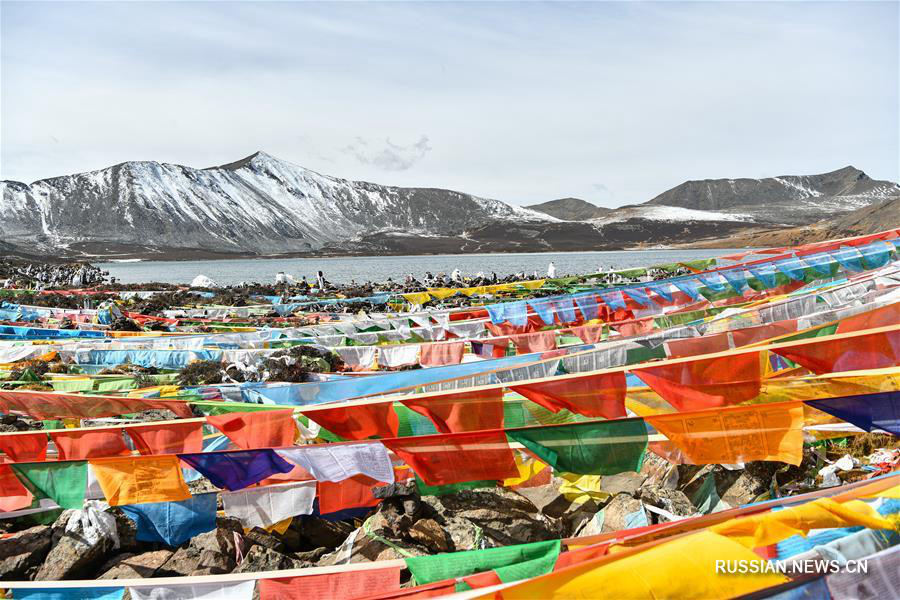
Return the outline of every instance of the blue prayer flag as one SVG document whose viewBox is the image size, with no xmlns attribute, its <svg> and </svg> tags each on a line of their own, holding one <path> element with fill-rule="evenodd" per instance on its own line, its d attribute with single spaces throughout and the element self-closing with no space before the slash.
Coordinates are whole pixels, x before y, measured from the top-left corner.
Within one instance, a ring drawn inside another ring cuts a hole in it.
<svg viewBox="0 0 900 600">
<path fill-rule="evenodd" d="M 194 496 L 188 500 L 175 502 L 160 502 L 131 505 L 118 506 L 137 526 L 136 540 L 150 542 L 162 542 L 173 547 L 178 546 L 198 534 L 213 530 L 216 526 L 217 494 L 213 492 Z"/>
</svg>

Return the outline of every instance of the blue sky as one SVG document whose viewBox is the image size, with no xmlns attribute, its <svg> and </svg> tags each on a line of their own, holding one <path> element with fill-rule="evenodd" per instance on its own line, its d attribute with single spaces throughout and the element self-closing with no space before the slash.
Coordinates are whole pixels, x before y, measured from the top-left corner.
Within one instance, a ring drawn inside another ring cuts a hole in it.
<svg viewBox="0 0 900 600">
<path fill-rule="evenodd" d="M 898 2 L 511 3 L 65 2 L 4 2 L 0 3 L 0 178 L 26 181 L 98 168 L 128 160 L 155 160 L 203 167 L 230 162 L 259 150 L 327 174 L 397 185 L 446 187 L 523 205 L 573 195 L 608 207 L 645 201 L 686 179 L 820 173 L 853 164 L 876 178 L 900 180 Z"/>
</svg>

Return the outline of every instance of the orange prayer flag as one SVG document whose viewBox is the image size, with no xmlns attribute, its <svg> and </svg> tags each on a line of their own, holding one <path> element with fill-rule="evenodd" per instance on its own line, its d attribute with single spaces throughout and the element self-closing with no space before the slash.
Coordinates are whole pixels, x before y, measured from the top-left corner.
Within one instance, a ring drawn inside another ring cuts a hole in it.
<svg viewBox="0 0 900 600">
<path fill-rule="evenodd" d="M 42 462 L 46 460 L 46 454 L 48 441 L 47 434 L 42 431 L 33 433 L 8 435 L 0 435 L 0 448 L 13 462 Z"/>
<path fill-rule="evenodd" d="M 818 374 L 856 370 L 875 369 L 900 365 L 900 330 L 895 330 L 855 336 L 830 339 L 774 350 L 773 352 L 803 366 Z"/>
<path fill-rule="evenodd" d="M 624 371 L 571 378 L 555 378 L 547 381 L 518 386 L 511 386 L 510 389 L 549 410 L 556 412 L 564 409 L 590 417 L 617 418 L 626 416 L 624 403 L 626 392 L 626 377 Z"/>
<path fill-rule="evenodd" d="M 23 509 L 29 507 L 33 500 L 33 496 L 16 476 L 11 467 L 5 464 L 0 464 L 0 511 L 6 512 Z"/>
<path fill-rule="evenodd" d="M 503 391 L 501 387 L 486 390 L 466 392 L 402 401 L 403 404 L 412 410 L 427 417 L 432 421 L 439 432 L 444 433 L 498 429 L 503 427 L 504 413 L 502 399 Z"/>
<path fill-rule="evenodd" d="M 478 432 L 430 435 L 411 438 L 396 438 L 383 440 L 384 444 L 399 456 L 429 485 L 443 485 L 462 482 L 485 480 L 501 480 L 519 476 L 512 450 L 503 431 Z"/>
<path fill-rule="evenodd" d="M 238 446 L 243 449 L 257 449 L 290 446 L 294 443 L 297 432 L 297 427 L 293 417 L 293 409 L 236 413 L 229 413 L 207 417 L 207 421 L 222 432 Z"/>
<path fill-rule="evenodd" d="M 124 442 L 121 428 L 108 430 L 86 430 L 80 431 L 54 430 L 49 432 L 51 438 L 57 446 L 59 460 L 83 460 L 89 458 L 117 456 L 125 456 L 131 454 Z"/>
<path fill-rule="evenodd" d="M 391 403 L 387 402 L 375 403 L 302 412 L 305 416 L 329 431 L 349 440 L 361 440 L 376 436 L 384 438 L 397 436 L 399 421 Z"/>
<path fill-rule="evenodd" d="M 174 455 L 166 456 L 140 456 L 136 457 L 91 459 L 89 463 L 109 504 L 114 505 L 178 501 L 188 500 L 191 496 L 184 480 L 178 457 Z"/>
<path fill-rule="evenodd" d="M 202 451 L 202 422 L 181 422 L 127 428 L 127 432 L 136 447 L 142 455 L 153 455 L 187 453 L 197 453 Z"/>
<path fill-rule="evenodd" d="M 24 414 L 37 419 L 80 418 L 91 418 L 115 416 L 153 409 L 168 409 L 176 413 L 179 417 L 188 418 L 193 416 L 186 402 L 179 400 L 75 394 L 69 394 L 54 392 L 15 390 L 0 390 L 0 412 Z"/>
<path fill-rule="evenodd" d="M 676 413 L 643 417 L 646 421 L 663 434 L 682 451 L 692 464 L 730 464 L 760 460 L 779 461 L 799 465 L 802 459 L 803 433 L 803 405 L 799 403 L 773 403 L 766 404 L 697 411 L 686 414 Z"/>
<path fill-rule="evenodd" d="M 761 381 L 760 352 L 752 352 L 711 358 L 638 368 L 634 369 L 634 373 L 664 399 L 679 411 L 687 411 L 741 403 L 759 396 Z"/>
</svg>

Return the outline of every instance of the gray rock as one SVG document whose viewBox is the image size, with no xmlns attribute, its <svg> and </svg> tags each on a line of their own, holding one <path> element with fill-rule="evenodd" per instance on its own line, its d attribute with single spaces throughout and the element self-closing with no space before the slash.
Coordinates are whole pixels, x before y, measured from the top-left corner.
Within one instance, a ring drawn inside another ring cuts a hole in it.
<svg viewBox="0 0 900 600">
<path fill-rule="evenodd" d="M 682 492 L 678 490 L 671 490 L 664 487 L 657 486 L 643 487 L 640 493 L 640 499 L 646 505 L 651 505 L 669 512 L 676 516 L 690 516 L 696 514 L 696 509 L 686 495 Z M 656 522 L 666 522 L 667 520 L 660 515 L 653 514 L 651 510 L 652 519 Z"/>
<path fill-rule="evenodd" d="M 617 494 L 604 508 L 604 514 L 602 531 L 603 533 L 622 530 L 629 527 L 626 517 L 631 514 L 641 510 L 645 510 L 641 501 L 626 494 Z"/>
<path fill-rule="evenodd" d="M 45 525 L 38 525 L 0 539 L 0 580 L 6 581 L 17 580 L 30 580 L 49 552 L 52 542 L 52 528 Z"/>
<path fill-rule="evenodd" d="M 97 567 L 113 548 L 113 542 L 108 538 L 102 538 L 99 542 L 94 544 L 90 543 L 78 533 L 70 532 L 62 535 L 52 548 L 35 576 L 35 580 L 45 581 L 69 579 L 92 578 Z"/>
<path fill-rule="evenodd" d="M 647 479 L 647 475 L 633 472 L 624 472 L 614 475 L 604 476 L 601 481 L 601 490 L 608 493 L 612 496 L 623 493 L 634 496 Z"/>
<path fill-rule="evenodd" d="M 162 565 L 166 563 L 175 552 L 165 549 L 135 555 L 128 553 L 117 556 L 101 568 L 98 580 L 111 579 L 126 579 L 149 578 L 153 577 Z"/>
<path fill-rule="evenodd" d="M 313 566 L 313 563 L 301 561 L 264 546 L 256 545 L 251 548 L 244 557 L 243 561 L 234 569 L 233 573 L 244 573 L 301 568 Z"/>
</svg>

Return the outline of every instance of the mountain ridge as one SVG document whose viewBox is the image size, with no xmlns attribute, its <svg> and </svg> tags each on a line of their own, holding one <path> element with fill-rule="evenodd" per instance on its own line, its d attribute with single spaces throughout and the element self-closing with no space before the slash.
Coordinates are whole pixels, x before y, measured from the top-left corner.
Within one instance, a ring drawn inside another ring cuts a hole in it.
<svg viewBox="0 0 900 600">
<path fill-rule="evenodd" d="M 202 169 L 152 161 L 128 161 L 97 170 L 43 179 L 29 184 L 2 180 L 0 241 L 29 253 L 42 252 L 77 257 L 109 256 L 150 258 L 373 253 L 500 252 L 597 250 L 695 242 L 714 237 L 726 238 L 762 227 L 778 229 L 838 216 L 900 194 L 900 185 L 874 179 L 850 166 L 826 174 L 758 179 L 689 180 L 641 204 L 612 209 L 601 208 L 576 198 L 564 198 L 525 207 L 447 189 L 391 186 L 328 176 L 259 151 L 236 161 Z"/>
</svg>

